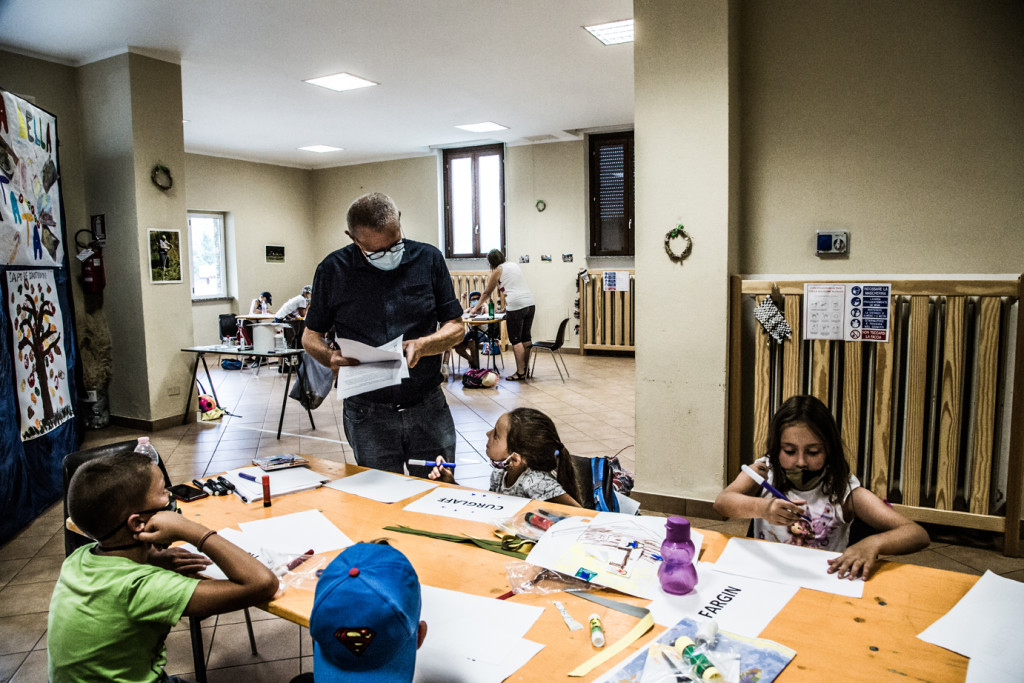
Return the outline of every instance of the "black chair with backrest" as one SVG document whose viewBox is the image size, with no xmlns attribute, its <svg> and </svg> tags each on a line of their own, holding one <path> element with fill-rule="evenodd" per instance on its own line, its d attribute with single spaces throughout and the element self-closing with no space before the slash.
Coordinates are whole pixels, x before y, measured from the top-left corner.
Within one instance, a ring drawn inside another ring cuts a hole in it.
<svg viewBox="0 0 1024 683">
<path fill-rule="evenodd" d="M 569 318 L 565 318 L 560 324 L 554 341 L 541 341 L 533 342 L 531 348 L 531 356 L 533 356 L 533 361 L 529 373 L 529 377 L 533 376 L 536 363 L 536 356 L 532 354 L 539 349 L 551 351 L 552 357 L 563 383 L 569 375 L 567 367 L 564 360 L 561 355 L 560 350 L 564 343 L 565 333 Z M 562 371 L 563 367 L 566 371 L 563 377 Z M 558 360 L 561 360 L 562 365 L 560 368 Z"/>
<path fill-rule="evenodd" d="M 73 452 L 64 457 L 62 464 L 63 496 L 63 505 L 65 520 L 69 519 L 68 502 L 68 490 L 71 479 L 78 468 L 90 460 L 109 455 L 132 453 L 138 444 L 136 440 L 128 440 Z M 194 672 L 198 683 L 207 683 L 204 651 L 200 619 L 189 617 L 193 656 Z M 85 544 L 91 543 L 92 539 L 68 529 L 65 524 L 65 545 L 66 557 Z M 258 655 L 249 611 L 247 607 L 244 612 L 252 654 Z M 161 457 L 158 462 L 167 487 L 171 487 L 171 480 Z"/>
<path fill-rule="evenodd" d="M 576 472 L 580 494 L 583 499 L 578 501 L 580 505 L 587 509 L 594 510 L 593 477 L 590 458 L 585 456 L 571 455 L 574 468 Z"/>
<path fill-rule="evenodd" d="M 219 335 L 218 339 L 222 340 L 226 338 L 234 338 L 238 335 L 237 322 L 237 318 L 235 314 L 230 313 L 228 314 L 219 314 Z"/>
</svg>

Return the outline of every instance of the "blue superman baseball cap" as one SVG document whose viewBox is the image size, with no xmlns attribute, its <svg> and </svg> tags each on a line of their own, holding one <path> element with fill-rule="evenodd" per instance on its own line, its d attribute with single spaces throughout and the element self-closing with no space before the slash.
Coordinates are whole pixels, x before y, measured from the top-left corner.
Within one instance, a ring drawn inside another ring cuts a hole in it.
<svg viewBox="0 0 1024 683">
<path fill-rule="evenodd" d="M 417 575 L 406 557 L 395 548 L 381 544 L 361 543 L 350 547 L 337 556 L 324 571 L 318 582 L 310 622 L 310 632 L 314 642 L 314 676 L 317 683 L 365 681 L 413 681 L 421 605 L 421 590 Z"/>
</svg>

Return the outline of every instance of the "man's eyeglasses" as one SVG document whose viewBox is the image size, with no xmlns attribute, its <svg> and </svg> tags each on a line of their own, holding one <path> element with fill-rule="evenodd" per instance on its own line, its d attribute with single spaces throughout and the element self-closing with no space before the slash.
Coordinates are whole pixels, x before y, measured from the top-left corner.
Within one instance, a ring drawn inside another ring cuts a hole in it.
<svg viewBox="0 0 1024 683">
<path fill-rule="evenodd" d="M 404 248 L 404 237 L 390 247 L 378 251 L 370 252 L 363 251 L 363 252 L 367 259 L 372 261 L 380 259 L 389 254 L 401 252 Z"/>
</svg>

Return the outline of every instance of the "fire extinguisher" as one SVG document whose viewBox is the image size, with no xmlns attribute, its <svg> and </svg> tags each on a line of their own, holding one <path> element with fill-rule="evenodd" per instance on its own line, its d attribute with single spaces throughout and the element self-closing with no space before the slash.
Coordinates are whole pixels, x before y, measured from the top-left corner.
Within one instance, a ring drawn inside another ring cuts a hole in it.
<svg viewBox="0 0 1024 683">
<path fill-rule="evenodd" d="M 82 229 L 77 232 L 75 236 L 80 253 L 87 250 L 92 252 L 82 261 L 82 284 L 84 292 L 90 294 L 101 294 L 105 286 L 105 276 L 101 244 L 92 230 L 88 229 Z M 91 238 L 84 245 L 79 237 L 84 233 Z"/>
</svg>

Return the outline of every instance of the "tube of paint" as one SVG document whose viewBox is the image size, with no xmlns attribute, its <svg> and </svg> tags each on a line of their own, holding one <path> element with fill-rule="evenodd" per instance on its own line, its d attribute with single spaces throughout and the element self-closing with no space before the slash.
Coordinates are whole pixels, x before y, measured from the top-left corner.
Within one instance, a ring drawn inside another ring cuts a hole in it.
<svg viewBox="0 0 1024 683">
<path fill-rule="evenodd" d="M 271 506 L 270 489 L 270 475 L 263 475 L 262 478 L 263 500 L 263 506 L 267 507 Z"/>
<path fill-rule="evenodd" d="M 589 624 L 592 644 L 596 647 L 604 647 L 606 640 L 601 621 L 598 615 L 596 613 L 589 615 Z"/>
<path fill-rule="evenodd" d="M 695 641 L 698 646 L 704 646 L 712 650 L 718 634 L 718 625 L 716 621 L 711 620 L 703 623 L 699 627 L 695 636 Z"/>
<path fill-rule="evenodd" d="M 693 666 L 696 673 L 705 681 L 720 681 L 724 679 L 722 675 L 704 653 L 700 651 L 692 639 L 687 636 L 680 636 L 674 643 L 674 647 L 680 654 L 685 662 Z"/>
</svg>

